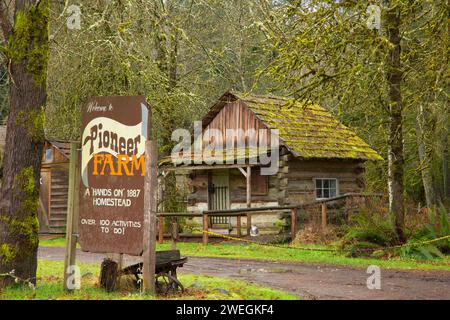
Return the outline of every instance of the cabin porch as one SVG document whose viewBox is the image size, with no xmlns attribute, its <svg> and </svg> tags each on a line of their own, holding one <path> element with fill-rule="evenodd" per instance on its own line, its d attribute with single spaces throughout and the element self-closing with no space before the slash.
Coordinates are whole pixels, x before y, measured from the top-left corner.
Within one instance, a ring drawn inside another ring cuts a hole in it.
<svg viewBox="0 0 450 320">
<path fill-rule="evenodd" d="M 187 184 L 189 191 L 186 203 L 186 213 L 198 214 L 208 211 L 222 211 L 252 208 L 259 208 L 279 206 L 278 197 L 278 180 L 277 175 L 267 176 L 261 174 L 261 165 L 233 164 L 231 165 L 191 166 L 161 169 L 167 173 L 180 170 L 189 176 Z M 212 215 L 208 219 L 209 228 L 215 232 L 227 234 L 242 235 L 238 233 L 239 225 L 248 235 L 252 222 L 257 225 L 263 232 L 268 233 L 278 232 L 283 219 L 277 211 L 270 214 L 253 215 L 253 221 L 249 217 Z M 194 217 L 194 224 L 202 224 L 202 217 Z M 286 212 L 286 209 L 279 212 Z"/>
</svg>

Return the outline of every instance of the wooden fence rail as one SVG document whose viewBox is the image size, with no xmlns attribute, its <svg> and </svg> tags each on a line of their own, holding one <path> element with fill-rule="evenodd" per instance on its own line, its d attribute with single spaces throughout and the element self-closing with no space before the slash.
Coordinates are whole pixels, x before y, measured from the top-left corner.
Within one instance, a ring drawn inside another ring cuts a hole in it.
<svg viewBox="0 0 450 320">
<path fill-rule="evenodd" d="M 305 203 L 286 206 L 256 207 L 252 207 L 224 210 L 208 210 L 201 212 L 163 213 L 157 213 L 159 227 L 158 240 L 161 245 L 164 240 L 164 224 L 165 218 L 175 219 L 176 218 L 202 218 L 202 240 L 203 244 L 207 245 L 209 241 L 209 216 L 237 217 L 236 229 L 238 238 L 242 236 L 241 223 L 242 216 L 247 218 L 247 230 L 252 226 L 248 225 L 251 220 L 252 214 L 272 214 L 277 211 L 283 216 L 291 220 L 291 228 L 290 232 L 293 239 L 298 231 L 298 222 L 299 214 L 305 209 L 309 207 L 318 206 L 321 210 L 321 225 L 322 229 L 326 229 L 328 216 L 327 209 L 329 204 L 341 200 L 345 200 L 349 198 L 372 198 L 370 197 L 381 198 L 385 196 L 378 194 L 366 194 L 351 193 L 332 198 Z M 170 231 L 173 235 L 174 230 Z M 247 235 L 250 233 L 247 231 Z"/>
</svg>

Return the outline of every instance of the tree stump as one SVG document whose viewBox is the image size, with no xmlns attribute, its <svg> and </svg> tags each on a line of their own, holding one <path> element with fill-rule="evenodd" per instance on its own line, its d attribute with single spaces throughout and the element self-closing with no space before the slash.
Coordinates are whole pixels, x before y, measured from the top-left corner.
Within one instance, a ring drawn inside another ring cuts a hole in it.
<svg viewBox="0 0 450 320">
<path fill-rule="evenodd" d="M 101 266 L 100 279 L 100 287 L 105 289 L 107 292 L 111 292 L 115 289 L 117 282 L 119 274 L 119 268 L 118 263 L 110 259 L 106 259 L 102 262 Z"/>
</svg>

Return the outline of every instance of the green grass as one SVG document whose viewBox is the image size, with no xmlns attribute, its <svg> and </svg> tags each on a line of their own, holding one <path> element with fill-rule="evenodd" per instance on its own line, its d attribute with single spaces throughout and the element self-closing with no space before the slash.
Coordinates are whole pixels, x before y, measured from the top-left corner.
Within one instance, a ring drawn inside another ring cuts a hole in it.
<svg viewBox="0 0 450 320">
<path fill-rule="evenodd" d="M 370 265 L 377 265 L 383 268 L 392 269 L 397 269 L 450 270 L 450 258 L 431 261 L 419 261 L 411 259 L 394 258 L 388 259 L 364 258 L 352 258 L 340 253 L 317 251 L 309 251 L 294 249 L 271 247 L 251 244 L 249 245 L 229 244 L 225 243 L 219 244 L 210 244 L 206 246 L 194 243 L 178 243 L 177 246 L 184 256 L 233 258 L 278 261 L 282 261 L 312 263 L 319 263 L 337 265 L 342 265 L 367 268 Z M 311 249 L 325 249 L 330 247 L 315 245 L 310 245 L 306 246 L 301 246 Z M 166 250 L 170 248 L 169 243 L 158 247 L 159 250 Z"/>
<path fill-rule="evenodd" d="M 82 279 L 81 284 L 81 289 L 71 293 L 67 293 L 62 289 L 63 283 L 63 262 L 47 261 L 39 260 L 37 275 L 38 279 L 36 289 L 24 287 L 9 288 L 0 293 L 0 300 L 24 300 L 35 299 L 46 300 L 50 299 L 63 300 L 139 300 L 155 299 L 154 297 L 136 292 L 122 291 L 111 293 L 107 293 L 98 287 L 98 283 L 99 265 L 78 263 L 81 270 Z M 288 300 L 297 299 L 297 297 L 281 291 L 255 285 L 242 281 L 232 280 L 223 278 L 192 275 L 180 275 L 180 280 L 187 289 L 186 293 L 167 297 L 158 297 L 158 299 L 178 299 L 213 300 L 217 299 L 224 300 L 230 299 L 249 300 L 257 299 L 264 300 Z"/>
<path fill-rule="evenodd" d="M 450 257 L 443 259 L 438 259 L 431 261 L 422 261 L 397 257 L 388 259 L 364 258 L 354 258 L 348 257 L 341 253 L 314 251 L 308 251 L 297 249 L 292 249 L 272 247 L 250 244 L 221 243 L 204 246 L 198 243 L 181 242 L 176 245 L 181 251 L 183 256 L 204 257 L 213 257 L 262 260 L 275 261 L 282 261 L 312 263 L 319 263 L 335 265 L 342 265 L 366 268 L 370 265 L 377 265 L 383 268 L 392 269 L 410 269 L 433 270 L 450 270 Z M 40 242 L 40 246 L 64 246 L 64 239 L 57 239 L 53 240 L 45 240 Z M 301 245 L 304 247 L 312 249 L 316 248 L 321 249 L 331 248 L 330 247 L 315 245 Z M 166 250 L 170 249 L 170 245 L 167 241 L 165 245 L 158 245 L 157 250 Z"/>
<path fill-rule="evenodd" d="M 43 247 L 65 247 L 65 238 L 59 237 L 61 238 L 45 239 L 40 239 L 39 241 L 39 245 Z M 77 247 L 79 247 L 79 244 L 77 244 Z"/>
</svg>

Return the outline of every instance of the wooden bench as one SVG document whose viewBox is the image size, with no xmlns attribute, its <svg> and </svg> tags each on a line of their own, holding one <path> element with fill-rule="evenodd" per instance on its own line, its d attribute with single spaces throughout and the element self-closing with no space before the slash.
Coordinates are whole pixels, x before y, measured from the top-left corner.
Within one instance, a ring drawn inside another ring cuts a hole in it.
<svg viewBox="0 0 450 320">
<path fill-rule="evenodd" d="M 160 251 L 156 252 L 155 281 L 157 293 L 166 294 L 170 292 L 175 292 L 179 290 L 184 291 L 184 287 L 177 278 L 177 268 L 182 267 L 187 262 L 187 258 L 182 258 L 179 250 L 173 250 L 169 251 Z M 117 262 L 110 259 L 105 259 L 102 263 L 101 267 L 100 282 L 100 286 L 106 289 L 107 292 L 112 292 L 115 288 L 119 277 L 125 275 L 134 275 L 136 288 L 139 288 L 141 283 L 143 263 L 139 263 L 134 265 L 129 266 L 121 270 L 119 270 Z"/>
</svg>

